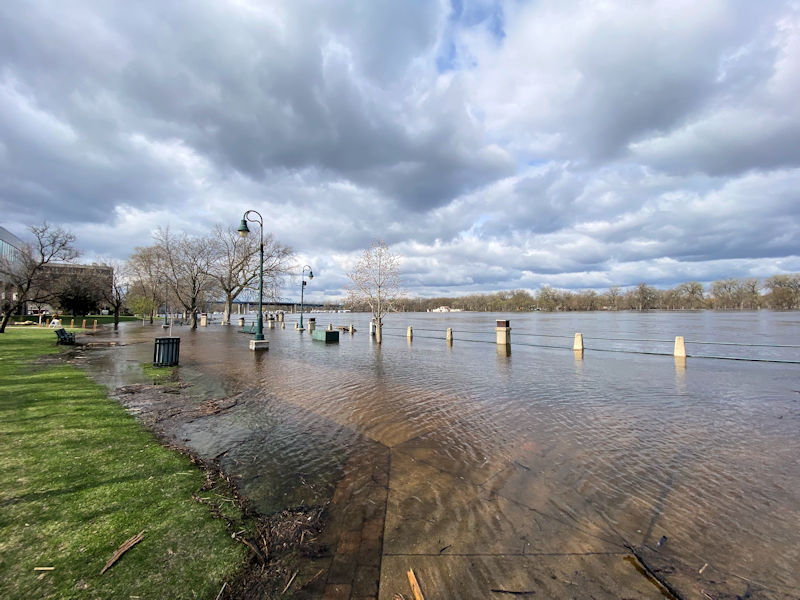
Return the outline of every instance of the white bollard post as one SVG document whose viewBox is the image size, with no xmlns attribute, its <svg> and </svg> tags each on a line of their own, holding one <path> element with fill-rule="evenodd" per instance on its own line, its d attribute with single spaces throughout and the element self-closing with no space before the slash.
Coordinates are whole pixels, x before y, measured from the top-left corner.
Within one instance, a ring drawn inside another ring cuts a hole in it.
<svg viewBox="0 0 800 600">
<path fill-rule="evenodd" d="M 577 352 L 584 352 L 584 345 L 583 340 L 582 333 L 575 333 L 573 346 L 573 350 Z"/>
<path fill-rule="evenodd" d="M 683 336 L 676 336 L 674 344 L 674 351 L 673 353 L 675 357 L 679 357 L 684 358 L 687 356 L 685 346 L 685 341 Z"/>
</svg>

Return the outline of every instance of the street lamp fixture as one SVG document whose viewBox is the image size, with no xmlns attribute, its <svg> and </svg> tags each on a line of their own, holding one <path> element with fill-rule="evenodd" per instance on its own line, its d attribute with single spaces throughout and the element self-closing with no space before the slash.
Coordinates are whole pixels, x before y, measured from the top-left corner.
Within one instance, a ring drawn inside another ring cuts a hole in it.
<svg viewBox="0 0 800 600">
<path fill-rule="evenodd" d="M 260 249 L 259 272 L 259 295 L 258 306 L 257 329 L 254 340 L 259 341 L 264 341 L 263 326 L 263 264 L 264 260 L 263 223 L 263 218 L 261 214 L 254 210 L 247 210 L 244 214 L 237 231 L 242 238 L 246 237 L 250 232 L 247 221 L 260 224 Z M 250 214 L 258 217 L 256 218 L 251 218 Z M 251 348 L 254 346 L 251 342 Z"/>
<path fill-rule="evenodd" d="M 303 321 L 304 297 L 304 289 L 307 283 L 305 280 L 305 270 L 308 269 L 308 279 L 311 280 L 313 279 L 313 273 L 310 266 L 306 265 L 302 268 L 301 279 L 301 299 L 300 316 L 299 327 L 301 330 L 304 328 Z"/>
</svg>

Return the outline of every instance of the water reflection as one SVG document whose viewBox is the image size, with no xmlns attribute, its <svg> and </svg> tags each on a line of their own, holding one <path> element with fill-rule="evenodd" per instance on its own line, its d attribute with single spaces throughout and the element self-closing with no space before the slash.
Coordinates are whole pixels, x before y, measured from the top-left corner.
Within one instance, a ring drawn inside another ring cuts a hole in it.
<svg viewBox="0 0 800 600">
<path fill-rule="evenodd" d="M 796 598 L 800 592 L 800 532 L 798 425 L 800 421 L 800 377 L 797 366 L 690 359 L 692 364 L 665 356 L 603 352 L 571 353 L 574 331 L 581 331 L 594 349 L 605 338 L 662 339 L 669 355 L 676 331 L 690 340 L 762 340 L 791 345 L 798 315 L 769 313 L 542 315 L 514 316 L 514 353 L 495 343 L 494 316 L 464 313 L 457 315 L 391 315 L 382 346 L 370 339 L 366 315 L 344 315 L 359 331 L 353 336 L 341 335 L 339 344 L 318 343 L 290 328 L 269 330 L 270 351 L 256 354 L 247 349 L 248 337 L 218 326 L 191 333 L 182 330 L 180 373 L 196 399 L 239 395 L 238 405 L 222 414 L 189 423 L 180 434 L 203 455 L 220 458 L 242 480 L 247 492 L 263 510 L 335 498 L 347 481 L 347 506 L 360 506 L 359 524 L 379 493 L 373 486 L 380 473 L 388 479 L 382 535 L 381 599 L 398 590 L 409 562 L 416 565 L 441 597 L 484 597 L 485 589 L 538 589 L 543 597 L 568 597 L 580 586 L 598 597 L 661 597 L 622 557 L 631 555 L 626 545 L 652 547 L 650 560 L 662 564 L 687 596 L 737 594 L 771 598 Z M 90 358 L 97 376 L 116 386 L 152 355 L 152 329 L 130 327 L 121 337 L 141 344 L 100 352 Z M 355 527 L 351 513 L 333 511 L 344 529 Z M 766 348 L 767 356 L 792 357 L 792 348 Z M 450 326 L 461 341 L 453 346 L 442 339 Z M 540 347 L 537 335 L 549 335 L 548 344 L 562 343 L 560 349 Z M 414 345 L 403 340 L 408 324 L 414 325 Z M 357 483 L 359 467 L 372 473 L 368 481 Z M 626 342 L 650 352 L 652 342 Z M 607 349 L 618 349 L 622 342 L 611 340 Z"/>
</svg>

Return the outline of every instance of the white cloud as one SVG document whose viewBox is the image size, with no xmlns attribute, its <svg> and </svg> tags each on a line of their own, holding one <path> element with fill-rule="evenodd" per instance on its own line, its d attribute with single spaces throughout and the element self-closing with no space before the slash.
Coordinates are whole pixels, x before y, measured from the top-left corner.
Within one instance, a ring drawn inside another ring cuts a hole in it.
<svg viewBox="0 0 800 600">
<path fill-rule="evenodd" d="M 25 12 L 0 4 L 0 207 L 6 227 L 49 220 L 73 227 L 88 255 L 124 259 L 135 245 L 147 244 L 155 226 L 196 233 L 216 223 L 236 223 L 246 209 L 259 209 L 276 238 L 294 247 L 319 273 L 308 293 L 332 298 L 341 291 L 349 265 L 375 237 L 383 238 L 401 254 L 410 292 L 428 295 L 550 285 L 583 288 L 768 274 L 800 268 L 795 240 L 800 239 L 800 104 L 800 11 L 791 2 L 612 2 L 500 1 L 395 3 L 390 1 L 263 4 L 241 0 L 222 3 L 209 0 L 182 5 L 72 3 L 68 8 L 33 2 Z"/>
</svg>

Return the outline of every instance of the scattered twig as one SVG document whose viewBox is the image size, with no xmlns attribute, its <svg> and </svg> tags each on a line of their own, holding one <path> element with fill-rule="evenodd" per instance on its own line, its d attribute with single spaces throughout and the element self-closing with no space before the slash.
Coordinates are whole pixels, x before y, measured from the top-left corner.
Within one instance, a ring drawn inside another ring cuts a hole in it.
<svg viewBox="0 0 800 600">
<path fill-rule="evenodd" d="M 266 564 L 266 561 L 259 549 L 251 541 L 246 538 L 242 537 L 237 537 L 238 540 L 249 547 L 253 552 L 261 564 Z"/>
<path fill-rule="evenodd" d="M 221 596 L 227 585 L 227 582 L 224 582 L 221 589 L 220 590 L 215 599 L 215 600 L 219 600 Z"/>
<path fill-rule="evenodd" d="M 447 550 L 448 549 L 452 547 L 452 545 L 447 545 L 439 550 L 439 552 L 440 554 Z"/>
<path fill-rule="evenodd" d="M 639 551 L 634 547 L 632 545 L 626 544 L 626 546 L 630 551 L 637 562 L 641 567 L 647 576 L 651 577 L 653 581 L 657 582 L 665 591 L 672 595 L 673 598 L 677 600 L 686 600 L 665 578 L 659 576 L 650 566 L 645 560 Z"/>
<path fill-rule="evenodd" d="M 407 573 L 408 580 L 411 588 L 414 595 L 415 600 L 425 600 L 421 590 L 418 582 L 414 573 L 413 569 L 409 569 Z"/>
<path fill-rule="evenodd" d="M 55 570 L 55 567 L 49 566 L 40 566 L 38 567 L 34 567 L 33 570 L 36 571 L 51 571 Z"/>
<path fill-rule="evenodd" d="M 520 591 L 500 589 L 491 589 L 491 592 L 495 593 L 499 593 L 515 595 L 532 595 L 536 593 L 534 590 L 528 590 Z"/>
<path fill-rule="evenodd" d="M 100 575 L 104 574 L 121 556 L 136 544 L 142 540 L 145 532 L 143 529 L 139 534 L 130 538 L 119 547 L 101 571 Z"/>
<path fill-rule="evenodd" d="M 296 570 L 294 573 L 287 584 L 282 591 L 281 594 L 282 595 L 287 591 L 296 577 L 298 573 Z"/>
<path fill-rule="evenodd" d="M 698 572 L 699 574 L 703 574 L 703 573 L 708 566 L 708 563 L 704 563 L 704 565 L 700 568 Z"/>
</svg>

